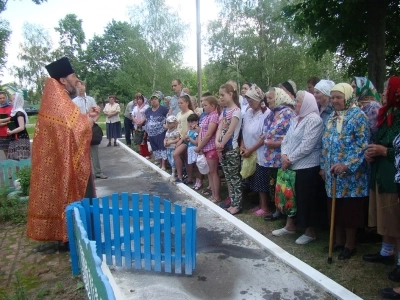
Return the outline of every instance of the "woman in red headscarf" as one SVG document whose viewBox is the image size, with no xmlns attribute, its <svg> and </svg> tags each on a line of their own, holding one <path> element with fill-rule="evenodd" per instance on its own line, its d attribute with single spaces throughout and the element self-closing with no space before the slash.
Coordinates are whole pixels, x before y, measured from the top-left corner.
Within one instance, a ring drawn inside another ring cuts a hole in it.
<svg viewBox="0 0 400 300">
<path fill-rule="evenodd" d="M 369 216 L 369 227 L 377 227 L 378 234 L 382 235 L 382 247 L 380 252 L 372 254 L 367 254 L 363 256 L 364 260 L 370 262 L 378 262 L 386 264 L 390 264 L 397 262 L 396 268 L 388 274 L 389 279 L 398 282 L 400 281 L 400 208 L 398 202 L 397 189 L 393 179 L 396 173 L 394 161 L 394 154 L 393 141 L 400 131 L 400 77 L 390 77 L 387 88 L 384 92 L 387 102 L 379 111 L 378 116 L 378 129 L 372 137 L 372 142 L 368 147 L 365 153 L 365 157 L 371 166 L 370 191 Z M 394 248 L 396 247 L 398 251 L 398 257 L 394 257 Z"/>
</svg>

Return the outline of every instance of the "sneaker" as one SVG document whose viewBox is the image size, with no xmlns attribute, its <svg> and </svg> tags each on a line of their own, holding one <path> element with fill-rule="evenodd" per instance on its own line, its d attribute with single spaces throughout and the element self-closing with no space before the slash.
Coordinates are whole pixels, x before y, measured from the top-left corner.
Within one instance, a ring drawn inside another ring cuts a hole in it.
<svg viewBox="0 0 400 300">
<path fill-rule="evenodd" d="M 316 237 L 311 237 L 304 234 L 302 235 L 297 239 L 296 239 L 295 243 L 301 245 L 303 245 L 308 244 L 308 243 L 316 240 Z"/>
<path fill-rule="evenodd" d="M 231 200 L 229 197 L 224 200 L 223 201 L 220 205 L 220 207 L 225 209 L 230 207 L 231 205 Z"/>
<path fill-rule="evenodd" d="M 178 178 L 177 179 L 176 178 L 174 182 L 177 183 L 183 183 L 183 180 Z"/>
</svg>

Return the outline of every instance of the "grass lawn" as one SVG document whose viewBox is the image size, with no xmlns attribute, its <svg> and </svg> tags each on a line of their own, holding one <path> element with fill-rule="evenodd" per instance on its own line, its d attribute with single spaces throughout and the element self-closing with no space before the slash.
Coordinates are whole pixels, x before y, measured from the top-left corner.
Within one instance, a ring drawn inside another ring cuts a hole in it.
<svg viewBox="0 0 400 300">
<path fill-rule="evenodd" d="M 380 250 L 380 243 L 374 244 L 357 244 L 357 254 L 348 260 L 342 261 L 337 260 L 338 253 L 333 253 L 333 263 L 328 265 L 327 261 L 328 255 L 326 248 L 329 242 L 329 230 L 317 229 L 317 240 L 307 245 L 297 245 L 295 241 L 297 237 L 305 232 L 299 229 L 296 235 L 279 237 L 272 236 L 271 232 L 276 229 L 282 228 L 285 224 L 285 220 L 281 219 L 273 222 L 265 222 L 262 217 L 254 217 L 249 210 L 258 204 L 258 193 L 244 193 L 243 213 L 236 216 L 241 220 L 277 244 L 288 252 L 311 266 L 322 273 L 345 287 L 363 299 L 380 299 L 379 290 L 385 287 L 395 287 L 399 285 L 387 279 L 387 273 L 391 271 L 395 266 L 388 266 L 364 262 L 362 259 L 363 254 L 376 252 Z M 226 186 L 223 182 L 221 190 L 221 198 L 225 199 L 228 195 Z M 138 147 L 133 144 L 132 149 L 138 152 Z M 167 173 L 172 171 L 167 167 Z M 207 183 L 205 179 L 203 189 Z M 122 138 L 121 142 L 126 142 Z M 223 176 L 222 171 L 219 175 Z M 156 161 L 150 159 L 153 163 Z"/>
</svg>

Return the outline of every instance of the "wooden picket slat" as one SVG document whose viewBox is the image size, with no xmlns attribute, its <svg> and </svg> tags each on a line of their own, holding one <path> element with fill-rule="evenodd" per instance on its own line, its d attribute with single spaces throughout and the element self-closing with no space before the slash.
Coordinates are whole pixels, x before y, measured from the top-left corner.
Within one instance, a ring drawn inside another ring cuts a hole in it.
<svg viewBox="0 0 400 300">
<path fill-rule="evenodd" d="M 186 208 L 185 215 L 185 274 L 190 275 L 192 274 L 192 253 L 191 249 L 192 243 L 192 229 L 193 223 L 192 225 L 193 217 L 193 209 L 191 208 Z"/>
<path fill-rule="evenodd" d="M 127 268 L 131 268 L 132 266 L 131 243 L 130 234 L 130 215 L 129 202 L 129 198 L 128 193 L 122 193 L 122 204 L 123 226 L 123 239 L 124 247 L 125 267 Z"/>
<path fill-rule="evenodd" d="M 102 240 L 101 222 L 100 218 L 100 214 L 99 199 L 97 198 L 93 198 L 92 201 L 93 216 L 94 234 L 94 240 L 96 241 L 97 249 L 97 254 L 100 258 L 104 252 Z"/>
<path fill-rule="evenodd" d="M 196 208 L 192 208 L 193 212 L 192 221 L 192 244 L 191 248 L 192 252 L 192 269 L 193 271 L 196 267 L 196 249 L 197 245 L 196 232 L 197 228 L 196 226 L 197 222 L 196 217 L 197 214 L 195 213 L 197 212 Z"/>
<path fill-rule="evenodd" d="M 109 202 L 109 198 L 107 195 L 106 197 L 102 197 L 103 215 L 103 222 L 104 234 L 105 246 L 106 262 L 108 265 L 112 265 L 112 253 L 111 234 L 110 221 Z"/>
<path fill-rule="evenodd" d="M 112 194 L 112 208 L 113 224 L 113 228 L 114 236 L 113 243 L 115 256 L 115 260 L 116 266 L 121 267 L 122 267 L 121 245 L 121 234 L 120 227 L 119 206 L 119 196 L 117 193 L 113 193 L 115 194 Z"/>
<path fill-rule="evenodd" d="M 182 213 L 181 206 L 176 204 L 174 206 L 174 216 L 175 224 L 174 222 L 175 236 L 175 273 L 177 274 L 181 274 L 182 270 L 182 229 L 181 225 L 182 217 Z"/>
<path fill-rule="evenodd" d="M 160 198 L 157 196 L 153 196 L 153 209 L 154 231 L 154 255 L 155 267 L 155 271 L 161 272 L 161 241 L 160 210 Z"/>
<path fill-rule="evenodd" d="M 151 244 L 150 223 L 150 206 L 149 195 L 147 194 L 143 194 L 142 198 L 143 208 L 143 230 L 144 250 L 144 254 L 145 270 L 151 270 Z"/>
<path fill-rule="evenodd" d="M 132 194 L 132 210 L 133 222 L 134 244 L 134 248 L 133 252 L 135 261 L 134 265 L 136 269 L 140 269 L 142 268 L 141 255 L 141 244 L 140 227 L 139 206 L 139 195 L 137 194 Z"/>
<path fill-rule="evenodd" d="M 82 201 L 82 206 L 83 206 L 85 210 L 85 214 L 84 218 L 86 219 L 87 225 L 87 230 L 88 238 L 91 240 L 95 239 L 94 238 L 92 235 L 93 231 L 92 224 L 92 215 L 90 211 L 90 203 L 88 198 L 84 198 Z"/>
<path fill-rule="evenodd" d="M 172 259 L 171 254 L 171 205 L 170 201 L 164 200 L 164 242 L 165 264 L 165 270 L 163 271 L 171 273 L 172 269 L 171 263 Z"/>
</svg>

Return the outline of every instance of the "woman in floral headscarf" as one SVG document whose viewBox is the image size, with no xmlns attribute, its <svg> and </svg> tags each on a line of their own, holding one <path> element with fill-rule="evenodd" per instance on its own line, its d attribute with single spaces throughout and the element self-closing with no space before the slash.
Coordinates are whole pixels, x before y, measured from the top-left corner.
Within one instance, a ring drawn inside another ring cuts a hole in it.
<svg viewBox="0 0 400 300">
<path fill-rule="evenodd" d="M 267 95 L 267 100 L 268 106 L 272 112 L 267 117 L 264 122 L 264 127 L 263 131 L 264 135 L 264 167 L 268 167 L 268 173 L 269 193 L 270 199 L 275 199 L 275 188 L 278 169 L 282 167 L 281 160 L 281 143 L 289 128 L 291 119 L 296 115 L 293 109 L 292 100 L 285 91 L 280 88 L 275 87 L 270 89 Z M 264 218 L 265 221 L 273 221 L 279 218 L 280 214 L 280 211 L 276 209 L 274 213 Z"/>
<path fill-rule="evenodd" d="M 377 124 L 378 129 L 371 139 L 373 143 L 369 145 L 365 155 L 371 166 L 369 216 L 369 226 L 373 227 L 377 227 L 378 234 L 382 235 L 383 241 L 381 251 L 377 253 L 364 255 L 363 260 L 371 262 L 379 262 L 389 264 L 399 260 L 394 258 L 394 246 L 398 251 L 398 257 L 400 257 L 400 207 L 398 203 L 397 191 L 396 186 L 393 180 L 395 176 L 394 155 L 393 141 L 400 131 L 400 77 L 391 77 L 388 82 L 388 86 L 384 93 L 386 97 L 387 104 L 380 109 L 378 113 Z M 389 273 L 389 279 L 395 281 L 400 281 L 400 265 L 399 262 L 395 269 Z"/>
<path fill-rule="evenodd" d="M 267 205 L 267 197 L 269 189 L 269 185 L 267 180 L 268 176 L 268 168 L 263 166 L 264 160 L 264 149 L 263 145 L 264 141 L 263 134 L 263 128 L 265 119 L 271 111 L 269 109 L 264 112 L 261 108 L 261 104 L 264 100 L 265 94 L 255 83 L 247 91 L 244 96 L 247 101 L 249 106 L 244 115 L 242 127 L 242 132 L 243 138 L 241 142 L 240 149 L 241 156 L 248 159 L 251 155 L 255 155 L 256 159 L 256 168 L 255 173 L 248 178 L 251 190 L 259 193 L 260 205 L 252 209 L 252 211 L 255 216 L 264 217 L 271 214 Z"/>
<path fill-rule="evenodd" d="M 373 84 L 368 78 L 364 77 L 354 77 L 354 78 L 351 84 L 353 88 L 355 97 L 359 104 L 362 110 L 366 115 L 369 121 L 369 125 L 371 136 L 377 131 L 377 120 L 378 112 L 381 107 L 379 103 L 380 97 Z"/>
<path fill-rule="evenodd" d="M 365 212 L 367 208 L 368 194 L 368 167 L 364 157 L 364 152 L 368 146 L 369 134 L 367 117 L 356 104 L 351 85 L 344 83 L 340 83 L 331 88 L 331 99 L 333 107 L 335 111 L 327 121 L 322 140 L 323 144 L 322 148 L 321 165 L 321 169 L 320 174 L 325 181 L 326 192 L 328 196 L 328 207 L 331 208 L 332 200 L 332 191 L 333 177 L 336 176 L 337 183 L 336 188 L 335 229 L 336 237 L 333 249 L 336 251 L 341 250 L 338 259 L 341 260 L 348 259 L 355 253 L 356 237 L 357 229 L 366 227 Z"/>
</svg>

